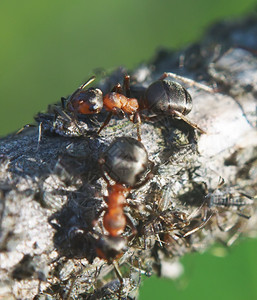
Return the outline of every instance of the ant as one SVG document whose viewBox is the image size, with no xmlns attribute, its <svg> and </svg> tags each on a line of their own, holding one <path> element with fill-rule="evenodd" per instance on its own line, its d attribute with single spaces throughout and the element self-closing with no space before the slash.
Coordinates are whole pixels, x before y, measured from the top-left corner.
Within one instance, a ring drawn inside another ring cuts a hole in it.
<svg viewBox="0 0 257 300">
<path fill-rule="evenodd" d="M 188 120 L 185 115 L 189 114 L 192 109 L 192 100 L 191 96 L 185 88 L 180 84 L 174 81 L 169 80 L 165 80 L 165 78 L 170 77 L 180 80 L 209 92 L 213 92 L 213 89 L 201 84 L 169 72 L 163 74 L 158 80 L 154 82 L 146 89 L 142 87 L 136 92 L 137 96 L 136 98 L 131 98 L 130 78 L 129 74 L 124 76 L 123 86 L 117 84 L 110 92 L 103 96 L 102 90 L 95 88 L 91 88 L 84 90 L 85 87 L 95 80 L 95 76 L 91 77 L 74 92 L 67 100 L 67 108 L 76 115 L 77 113 L 86 114 L 93 114 L 98 113 L 102 110 L 103 106 L 109 113 L 104 122 L 98 131 L 98 135 L 107 126 L 110 121 L 112 116 L 118 114 L 124 116 L 125 113 L 129 115 L 130 120 L 137 125 L 137 132 L 138 140 L 141 141 L 141 117 L 139 113 L 143 110 L 147 110 L 152 112 L 158 116 L 168 115 L 174 117 L 178 117 L 188 124 L 202 133 L 207 133 L 197 125 Z M 63 106 L 64 104 L 64 99 L 62 98 Z"/>
<path fill-rule="evenodd" d="M 126 202 L 127 196 L 131 189 L 139 188 L 152 178 L 153 163 L 149 160 L 147 151 L 141 142 L 131 137 L 122 137 L 115 139 L 101 156 L 99 160 L 99 164 L 102 170 L 103 179 L 106 181 L 108 190 L 108 196 L 104 197 L 107 207 L 98 212 L 99 216 L 104 210 L 103 221 L 103 226 L 107 233 L 107 234 L 100 236 L 97 242 L 96 249 L 98 257 L 103 258 L 114 265 L 114 269 L 122 285 L 123 283 L 121 274 L 119 271 L 115 261 L 126 249 L 127 240 L 132 239 L 136 233 L 136 229 L 131 219 L 124 211 L 124 207 L 130 205 Z M 126 226 L 130 227 L 132 232 L 129 237 L 123 236 Z M 115 184 L 110 184 L 112 180 Z"/>
<path fill-rule="evenodd" d="M 63 107 L 67 106 L 67 109 L 73 113 L 76 119 L 77 114 L 98 114 L 102 109 L 104 107 L 106 111 L 110 112 L 103 124 L 100 128 L 97 133 L 99 134 L 102 130 L 109 122 L 113 114 L 114 115 L 120 115 L 124 116 L 125 113 L 131 116 L 131 120 L 133 123 L 137 123 L 139 119 L 138 111 L 139 109 L 139 105 L 137 99 L 133 98 L 129 98 L 130 91 L 129 88 L 129 76 L 125 76 L 124 79 L 125 95 L 123 89 L 120 84 L 115 85 L 109 94 L 108 92 L 104 97 L 101 90 L 97 88 L 90 88 L 85 90 L 85 86 L 86 87 L 96 79 L 95 76 L 92 76 L 83 84 L 69 97 L 67 99 L 63 98 L 61 99 Z M 139 126 L 138 131 L 139 140 L 141 140 L 139 129 Z M 65 101 L 67 103 L 65 106 Z"/>
<path fill-rule="evenodd" d="M 98 251 L 100 257 L 111 261 L 116 257 L 107 251 L 108 246 L 117 246 L 117 251 L 110 251 L 113 252 L 119 252 L 124 247 L 125 243 L 122 235 L 127 225 L 132 229 L 132 236 L 135 236 L 136 230 L 131 220 L 124 212 L 124 207 L 129 205 L 126 201 L 127 196 L 131 189 L 136 189 L 147 183 L 152 177 L 153 162 L 150 161 L 146 150 L 142 143 L 135 139 L 130 137 L 121 137 L 115 139 L 101 156 L 99 160 L 99 164 L 102 170 L 102 175 L 107 184 L 108 192 L 108 196 L 104 198 L 107 205 L 107 208 L 101 210 L 98 214 L 105 210 L 103 218 L 103 226 L 108 233 L 108 235 L 103 239 L 101 239 L 101 244 L 105 244 L 103 248 L 99 247 L 97 251 Z M 116 183 L 111 184 L 111 180 Z M 150 172 L 148 170 L 150 166 Z"/>
<path fill-rule="evenodd" d="M 184 78 L 175 74 L 169 72 L 163 74 L 158 80 L 154 82 L 147 88 L 141 88 L 136 91 L 137 98 L 130 98 L 131 90 L 133 94 L 133 85 L 130 89 L 130 78 L 129 74 L 124 77 L 123 87 L 122 89 L 119 83 L 113 90 L 113 91 L 105 96 L 103 100 L 105 109 L 110 112 L 103 124 L 99 129 L 98 134 L 102 131 L 103 128 L 107 126 L 113 114 L 117 114 L 117 112 L 124 113 L 124 112 L 130 115 L 130 119 L 132 122 L 137 124 L 137 130 L 138 140 L 141 141 L 141 128 L 140 130 L 141 120 L 140 111 L 145 110 L 152 112 L 157 116 L 162 116 L 166 115 L 180 118 L 192 127 L 198 130 L 201 134 L 207 133 L 196 124 L 188 120 L 185 115 L 189 114 L 192 109 L 192 98 L 188 91 L 180 84 L 174 81 L 169 80 L 165 80 L 165 78 L 170 77 L 183 81 L 191 85 L 194 85 L 208 92 L 213 92 L 213 89 L 189 79 Z M 123 94 L 123 88 L 125 90 L 125 97 Z"/>
</svg>

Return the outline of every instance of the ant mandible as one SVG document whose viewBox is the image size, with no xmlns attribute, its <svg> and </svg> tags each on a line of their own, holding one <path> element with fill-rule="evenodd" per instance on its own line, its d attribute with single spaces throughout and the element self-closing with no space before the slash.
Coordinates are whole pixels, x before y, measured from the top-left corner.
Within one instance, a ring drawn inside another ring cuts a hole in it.
<svg viewBox="0 0 257 300">
<path fill-rule="evenodd" d="M 145 184 L 152 176 L 153 163 L 148 158 L 148 154 L 142 143 L 135 139 L 128 137 L 122 137 L 114 140 L 100 158 L 99 163 L 102 170 L 103 178 L 107 182 L 108 190 L 108 195 L 105 199 L 108 208 L 99 211 L 99 216 L 103 210 L 105 210 L 103 218 L 103 226 L 108 234 L 101 237 L 96 248 L 99 257 L 105 259 L 109 262 L 112 262 L 118 255 L 122 253 L 125 248 L 127 239 L 122 236 L 127 225 L 132 229 L 131 238 L 136 234 L 136 230 L 131 220 L 124 212 L 124 207 L 128 205 L 126 201 L 127 195 L 130 190 L 138 188 Z M 111 180 L 115 182 L 114 184 L 109 183 Z"/>
</svg>

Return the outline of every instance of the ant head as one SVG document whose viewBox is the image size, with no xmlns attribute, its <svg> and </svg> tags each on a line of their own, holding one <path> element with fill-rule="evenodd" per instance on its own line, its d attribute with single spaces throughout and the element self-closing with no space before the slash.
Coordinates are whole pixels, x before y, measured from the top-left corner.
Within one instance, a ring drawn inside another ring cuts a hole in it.
<svg viewBox="0 0 257 300">
<path fill-rule="evenodd" d="M 134 187 L 142 178 L 149 166 L 148 154 L 145 148 L 142 143 L 135 139 L 130 137 L 121 137 L 115 139 L 103 154 L 99 161 L 102 166 L 103 172 L 106 172 L 111 179 L 118 183 L 124 184 L 130 187 Z"/>
<path fill-rule="evenodd" d="M 154 82 L 146 89 L 144 97 L 145 101 L 145 106 L 154 113 L 159 114 L 172 115 L 174 111 L 178 111 L 184 115 L 186 115 L 191 111 L 192 107 L 192 99 L 190 95 L 184 87 L 178 83 L 170 80 L 158 80 Z"/>
<path fill-rule="evenodd" d="M 76 113 L 87 114 L 93 114 L 98 113 L 102 110 L 103 106 L 103 94 L 101 90 L 97 88 L 88 88 L 90 89 L 80 91 L 71 98 L 69 102 L 68 107 L 72 106 L 71 110 L 78 112 Z"/>
<path fill-rule="evenodd" d="M 95 80 L 95 76 L 93 76 L 90 78 L 83 84 L 69 97 L 67 107 L 69 110 L 77 113 L 86 114 L 93 114 L 98 113 L 102 110 L 103 106 L 103 94 L 101 90 L 97 88 L 90 88 L 85 90 L 85 87 Z"/>
</svg>

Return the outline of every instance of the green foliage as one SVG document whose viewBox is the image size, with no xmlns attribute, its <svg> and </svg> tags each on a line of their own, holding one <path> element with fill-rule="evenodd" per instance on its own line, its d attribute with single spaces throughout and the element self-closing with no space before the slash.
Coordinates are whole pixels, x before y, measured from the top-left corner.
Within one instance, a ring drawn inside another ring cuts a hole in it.
<svg viewBox="0 0 257 300">
<path fill-rule="evenodd" d="M 0 56 L 1 74 L 0 87 L 1 93 L 0 130 L 0 136 L 16 130 L 25 124 L 33 121 L 32 116 L 36 113 L 45 109 L 48 104 L 58 101 L 61 97 L 69 94 L 99 67 L 107 70 L 121 65 L 131 68 L 152 58 L 159 47 L 176 48 L 199 39 L 209 25 L 219 19 L 229 16 L 239 15 L 251 8 L 255 0 L 214 1 L 202 0 L 177 0 L 165 1 L 143 0 L 139 1 L 135 0 L 128 1 L 104 0 L 89 1 L 81 0 L 72 1 L 64 0 L 60 1 L 4 0 L 0 2 L 0 29 L 1 41 Z"/>
<path fill-rule="evenodd" d="M 241 244 L 230 248 L 225 248 L 220 245 L 216 245 L 209 253 L 199 254 L 200 253 L 187 255 L 181 260 L 185 268 L 184 273 L 181 278 L 174 282 L 167 279 L 151 278 L 144 281 L 139 300 L 150 299 L 166 300 L 167 299 L 177 299 L 182 300 L 187 299 L 196 300 L 201 300 L 205 299 L 212 300 L 231 300 L 256 299 L 257 295 L 256 281 L 257 277 L 257 265 L 256 254 L 257 240 L 249 240 L 245 241 L 241 241 Z M 222 247 L 222 252 L 226 252 L 225 257 L 219 257 L 212 254 L 216 247 Z"/>
</svg>

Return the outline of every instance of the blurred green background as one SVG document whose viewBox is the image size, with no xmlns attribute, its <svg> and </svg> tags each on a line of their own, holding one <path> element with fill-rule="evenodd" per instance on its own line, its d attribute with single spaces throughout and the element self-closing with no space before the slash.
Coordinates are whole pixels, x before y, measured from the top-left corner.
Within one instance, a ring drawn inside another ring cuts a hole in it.
<svg viewBox="0 0 257 300">
<path fill-rule="evenodd" d="M 98 68 L 111 69 L 121 65 L 128 68 L 132 68 L 152 58 L 159 47 L 179 48 L 200 38 L 208 27 L 215 21 L 244 15 L 255 9 L 256 0 L 193 0 L 157 0 L 126 0 L 96 0 L 92 1 L 80 0 L 46 0 L 42 1 L 28 0 L 0 0 L 0 35 L 1 39 L 0 56 L 0 84 L 1 98 L 0 121 L 0 136 L 12 132 L 33 121 L 34 114 L 45 109 L 50 104 L 71 93 Z M 223 258 L 218 258 L 209 253 L 186 256 L 182 261 L 185 266 L 185 273 L 181 279 L 175 282 L 153 278 L 145 280 L 139 300 L 150 299 L 217 299 L 221 300 L 257 299 L 257 275 L 256 240 L 247 240 L 229 250 L 230 254 Z"/>
</svg>

